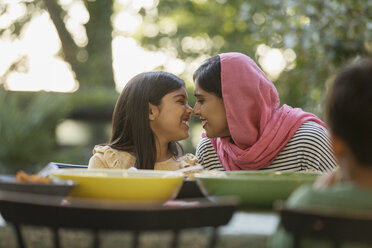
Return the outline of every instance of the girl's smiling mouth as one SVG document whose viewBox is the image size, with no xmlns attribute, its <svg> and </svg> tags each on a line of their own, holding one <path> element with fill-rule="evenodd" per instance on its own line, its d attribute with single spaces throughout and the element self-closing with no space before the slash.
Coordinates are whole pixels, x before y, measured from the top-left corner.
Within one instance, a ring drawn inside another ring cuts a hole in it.
<svg viewBox="0 0 372 248">
<path fill-rule="evenodd" d="M 186 117 L 188 118 L 183 118 L 182 120 L 182 124 L 186 125 L 188 128 L 189 126 L 190 117 Z"/>
</svg>

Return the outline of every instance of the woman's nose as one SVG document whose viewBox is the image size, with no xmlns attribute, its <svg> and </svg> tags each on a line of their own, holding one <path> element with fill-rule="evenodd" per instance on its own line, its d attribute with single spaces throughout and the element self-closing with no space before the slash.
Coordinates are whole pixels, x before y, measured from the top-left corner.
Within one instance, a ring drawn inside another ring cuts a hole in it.
<svg viewBox="0 0 372 248">
<path fill-rule="evenodd" d="M 200 108 L 198 104 L 195 104 L 193 111 L 193 114 L 196 115 L 200 115 Z"/>
</svg>

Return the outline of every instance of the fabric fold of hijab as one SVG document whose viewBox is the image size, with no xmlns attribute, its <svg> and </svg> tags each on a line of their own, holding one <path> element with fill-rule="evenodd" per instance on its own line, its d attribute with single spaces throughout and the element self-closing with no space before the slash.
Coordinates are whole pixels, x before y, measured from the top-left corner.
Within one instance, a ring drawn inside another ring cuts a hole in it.
<svg viewBox="0 0 372 248">
<path fill-rule="evenodd" d="M 218 155 L 220 162 L 226 170 L 256 170 L 270 165 L 277 155 L 284 147 L 303 123 L 307 121 L 313 121 L 325 127 L 325 125 L 317 116 L 303 111 L 299 108 L 294 108 L 284 105 L 279 109 L 279 98 L 277 90 L 273 84 L 251 58 L 243 54 L 237 53 L 225 53 L 219 55 L 221 63 L 221 83 L 223 100 L 226 111 L 226 115 L 231 137 L 215 138 L 210 139 Z"/>
</svg>

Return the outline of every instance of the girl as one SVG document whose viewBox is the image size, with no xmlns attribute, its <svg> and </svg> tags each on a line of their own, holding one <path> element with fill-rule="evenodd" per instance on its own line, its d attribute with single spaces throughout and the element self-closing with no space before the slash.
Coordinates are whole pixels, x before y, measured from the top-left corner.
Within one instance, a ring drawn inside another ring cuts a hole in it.
<svg viewBox="0 0 372 248">
<path fill-rule="evenodd" d="M 98 168 L 106 168 L 127 169 L 134 166 L 138 169 L 173 170 L 181 169 L 186 165 L 192 165 L 196 163 L 196 159 L 191 154 L 181 157 L 183 154 L 183 149 L 176 141 L 188 138 L 189 124 L 190 117 L 192 110 L 187 103 L 187 95 L 184 82 L 179 78 L 172 74 L 164 72 L 149 72 L 139 74 L 130 80 L 123 90 L 116 104 L 113 115 L 112 122 L 112 135 L 108 145 L 98 145 L 94 147 L 93 154 L 89 161 L 89 169 Z"/>
</svg>

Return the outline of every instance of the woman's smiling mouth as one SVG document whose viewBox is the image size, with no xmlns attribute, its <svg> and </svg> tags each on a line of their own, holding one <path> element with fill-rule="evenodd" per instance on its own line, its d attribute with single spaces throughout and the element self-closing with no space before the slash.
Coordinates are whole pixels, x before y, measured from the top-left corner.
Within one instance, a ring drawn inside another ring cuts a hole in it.
<svg viewBox="0 0 372 248">
<path fill-rule="evenodd" d="M 200 119 L 202 123 L 202 127 L 205 128 L 205 127 L 208 122 L 206 119 Z"/>
</svg>

